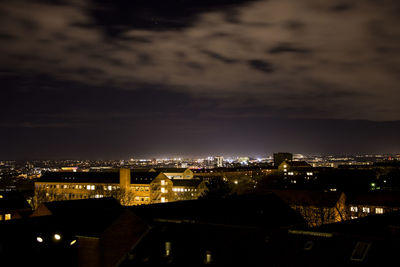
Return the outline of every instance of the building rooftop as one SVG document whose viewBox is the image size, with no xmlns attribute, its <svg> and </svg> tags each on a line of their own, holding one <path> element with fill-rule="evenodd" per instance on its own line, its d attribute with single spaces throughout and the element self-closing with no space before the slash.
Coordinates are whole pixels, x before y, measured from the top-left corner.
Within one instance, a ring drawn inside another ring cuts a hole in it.
<svg viewBox="0 0 400 267">
<path fill-rule="evenodd" d="M 248 195 L 232 196 L 222 199 L 204 199 L 174 202 L 130 207 L 134 213 L 150 222 L 159 220 L 163 221 L 176 221 L 228 225 L 235 226 L 257 227 L 270 229 L 306 223 L 301 215 L 294 211 L 285 203 L 273 194 L 270 193 L 261 195 Z"/>
<path fill-rule="evenodd" d="M 37 182 L 70 183 L 106 183 L 104 184 L 114 183 L 118 184 L 120 175 L 118 171 L 103 171 L 101 172 L 47 172 L 42 175 L 42 177 L 36 180 Z"/>
<path fill-rule="evenodd" d="M 315 191 L 293 190 L 271 190 L 274 194 L 284 201 L 290 205 L 304 205 L 308 206 L 327 207 L 334 207 L 339 200 L 342 194 L 341 192 L 327 192 Z"/>
<path fill-rule="evenodd" d="M 14 210 L 31 210 L 31 207 L 21 193 L 14 191 L 0 191 L 0 212 L 4 212 Z"/>
<path fill-rule="evenodd" d="M 199 186 L 199 184 L 203 181 L 200 179 L 173 179 L 173 186 L 191 187 L 195 187 Z"/>
<path fill-rule="evenodd" d="M 154 179 L 160 175 L 160 172 L 143 172 L 131 171 L 131 184 L 147 184 L 151 183 Z"/>
</svg>

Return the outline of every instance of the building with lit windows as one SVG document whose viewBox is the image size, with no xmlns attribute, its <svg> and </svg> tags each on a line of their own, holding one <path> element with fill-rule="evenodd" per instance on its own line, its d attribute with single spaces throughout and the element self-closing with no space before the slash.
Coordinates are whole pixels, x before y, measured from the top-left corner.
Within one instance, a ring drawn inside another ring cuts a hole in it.
<svg viewBox="0 0 400 267">
<path fill-rule="evenodd" d="M 224 158 L 221 156 L 217 156 L 214 158 L 216 167 L 224 167 Z"/>
<path fill-rule="evenodd" d="M 400 196 L 398 192 L 388 191 L 375 191 L 371 192 L 361 192 L 355 193 L 355 192 L 347 194 L 347 203 L 349 219 L 355 219 L 369 215 L 382 214 L 400 210 Z"/>
<path fill-rule="evenodd" d="M 35 181 L 35 198 L 38 206 L 41 202 L 64 200 L 113 197 L 119 200 L 122 205 L 134 205 L 169 202 L 174 200 L 174 195 L 172 191 L 172 182 L 167 176 L 160 172 L 138 172 L 128 169 L 120 169 L 119 171 L 97 172 L 50 172 L 46 173 L 39 179 Z"/>
<path fill-rule="evenodd" d="M 195 179 L 176 179 L 172 180 L 173 184 L 172 190 L 174 194 L 174 198 L 177 200 L 193 200 L 198 198 L 199 197 L 206 191 L 207 187 L 204 181 L 205 180 L 193 178 Z"/>
</svg>

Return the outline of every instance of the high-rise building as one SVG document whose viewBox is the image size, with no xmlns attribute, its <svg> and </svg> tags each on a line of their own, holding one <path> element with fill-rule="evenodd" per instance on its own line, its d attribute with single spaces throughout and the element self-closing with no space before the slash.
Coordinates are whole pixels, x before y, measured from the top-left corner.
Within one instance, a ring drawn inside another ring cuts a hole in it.
<svg viewBox="0 0 400 267">
<path fill-rule="evenodd" d="M 214 158 L 216 167 L 223 167 L 224 165 L 224 160 L 223 156 L 217 156 L 215 157 Z"/>
</svg>

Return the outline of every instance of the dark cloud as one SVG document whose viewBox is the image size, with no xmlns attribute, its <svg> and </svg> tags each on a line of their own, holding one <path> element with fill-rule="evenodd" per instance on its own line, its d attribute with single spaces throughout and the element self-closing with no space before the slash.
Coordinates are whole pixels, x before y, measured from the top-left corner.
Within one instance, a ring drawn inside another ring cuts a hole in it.
<svg viewBox="0 0 400 267">
<path fill-rule="evenodd" d="M 221 62 L 229 64 L 236 63 L 238 62 L 238 60 L 224 56 L 218 53 L 211 51 L 206 50 L 202 50 L 201 52 L 206 55 L 214 59 L 221 61 Z"/>
<path fill-rule="evenodd" d="M 193 24 L 200 14 L 218 9 L 229 8 L 234 4 L 236 8 L 239 4 L 246 4 L 254 0 L 210 0 L 200 1 L 190 0 L 186 1 L 172 0 L 161 1 L 157 0 L 137 1 L 111 0 L 93 0 L 93 4 L 89 9 L 90 13 L 95 19 L 95 24 L 103 27 L 108 35 L 112 36 L 116 36 L 131 28 L 140 29 L 146 29 L 160 31 L 172 29 L 176 30 L 185 28 Z M 230 12 L 226 14 L 234 14 Z"/>
<path fill-rule="evenodd" d="M 347 11 L 353 8 L 353 5 L 346 3 L 341 3 L 336 5 L 335 4 L 332 8 L 331 7 L 332 11 L 337 12 L 342 12 Z"/>
<path fill-rule="evenodd" d="M 272 54 L 291 53 L 295 53 L 304 54 L 312 52 L 308 49 L 297 47 L 296 48 L 293 44 L 285 43 L 281 43 L 276 46 L 272 47 L 268 52 Z"/>
<path fill-rule="evenodd" d="M 251 67 L 255 69 L 266 73 L 270 73 L 274 71 L 274 69 L 273 65 L 266 61 L 264 61 L 255 59 L 253 60 L 249 60 L 248 62 Z"/>
<path fill-rule="evenodd" d="M 5 41 L 12 41 L 16 39 L 17 39 L 17 37 L 11 34 L 5 33 L 0 33 L 0 40 Z"/>
</svg>

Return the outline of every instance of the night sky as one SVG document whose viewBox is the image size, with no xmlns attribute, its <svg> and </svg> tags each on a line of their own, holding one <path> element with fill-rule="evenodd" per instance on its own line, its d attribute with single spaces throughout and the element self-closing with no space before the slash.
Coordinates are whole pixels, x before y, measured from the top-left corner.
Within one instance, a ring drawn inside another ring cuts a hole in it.
<svg viewBox="0 0 400 267">
<path fill-rule="evenodd" d="M 330 154 L 361 153 L 400 153 L 400 0 L 318 1 L 268 0 L 251 1 L 229 0 L 137 0 L 15 0 L 0 2 L 0 159 L 42 159 L 46 158 L 109 159 L 180 156 L 237 155 L 264 156 L 277 151 Z"/>
</svg>

